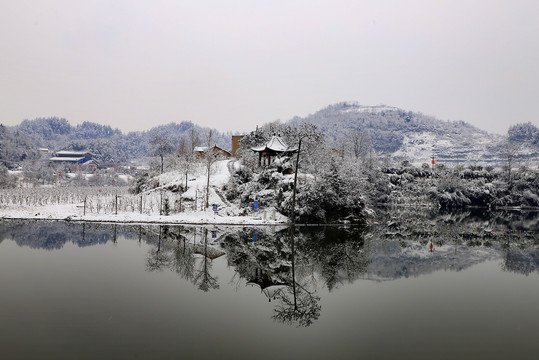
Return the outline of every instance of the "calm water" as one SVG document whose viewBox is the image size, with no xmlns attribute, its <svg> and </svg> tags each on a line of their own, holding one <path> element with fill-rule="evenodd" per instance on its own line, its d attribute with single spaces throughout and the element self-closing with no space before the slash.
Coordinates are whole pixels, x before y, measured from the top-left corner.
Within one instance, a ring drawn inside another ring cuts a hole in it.
<svg viewBox="0 0 539 360">
<path fill-rule="evenodd" d="M 380 225 L 369 229 L 317 228 L 296 228 L 295 234 L 284 228 L 269 228 L 149 226 L 129 226 L 56 222 L 0 221 L 0 359 L 218 359 L 391 359 L 395 358 L 464 359 L 536 359 L 539 353 L 539 239 L 536 214 L 468 214 L 437 216 L 401 212 L 380 217 Z"/>
</svg>

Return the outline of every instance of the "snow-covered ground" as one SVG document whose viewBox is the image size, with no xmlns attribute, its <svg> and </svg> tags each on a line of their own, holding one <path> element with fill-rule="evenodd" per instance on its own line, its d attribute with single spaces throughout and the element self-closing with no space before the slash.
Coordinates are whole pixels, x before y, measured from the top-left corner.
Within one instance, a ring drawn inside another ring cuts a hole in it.
<svg viewBox="0 0 539 360">
<path fill-rule="evenodd" d="M 42 206 L 31 206 L 7 204 L 0 204 L 0 218 L 11 219 L 37 219 L 106 222 L 139 223 L 195 224 L 212 224 L 251 225 L 282 224 L 287 222 L 288 218 L 270 209 L 266 210 L 251 211 L 246 215 L 239 216 L 243 211 L 233 204 L 228 202 L 217 193 L 218 189 L 228 182 L 230 175 L 230 169 L 236 165 L 234 160 L 224 160 L 214 163 L 210 177 L 209 207 L 205 210 L 202 204 L 203 194 L 206 188 L 207 178 L 203 171 L 199 171 L 199 175 L 188 177 L 188 189 L 181 197 L 188 199 L 200 199 L 199 205 L 196 210 L 190 210 L 173 213 L 167 216 L 161 215 L 157 212 L 152 213 L 135 211 L 118 211 L 117 215 L 109 211 L 109 213 L 87 212 L 85 216 L 83 203 L 67 204 L 57 204 Z M 159 176 L 159 182 L 164 187 L 185 183 L 185 175 L 176 171 L 170 171 Z M 64 191 L 71 191 L 75 189 L 67 187 Z M 213 210 L 213 205 L 217 206 L 218 211 Z M 159 189 L 154 189 L 149 192 L 159 191 Z"/>
</svg>

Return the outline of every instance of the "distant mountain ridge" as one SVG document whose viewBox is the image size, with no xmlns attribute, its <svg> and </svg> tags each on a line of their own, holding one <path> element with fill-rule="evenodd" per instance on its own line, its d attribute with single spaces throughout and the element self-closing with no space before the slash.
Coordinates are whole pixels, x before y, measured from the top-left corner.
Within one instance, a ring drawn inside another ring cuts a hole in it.
<svg viewBox="0 0 539 360">
<path fill-rule="evenodd" d="M 372 140 L 374 148 L 378 156 L 388 155 L 395 160 L 407 160 L 416 164 L 429 163 L 432 157 L 443 163 L 478 163 L 498 165 L 503 161 L 505 143 L 507 136 L 492 134 L 477 128 L 463 121 L 443 121 L 421 113 L 407 111 L 394 107 L 384 105 L 374 106 L 366 106 L 356 102 L 341 102 L 327 107 L 305 117 L 295 117 L 290 120 L 290 124 L 295 125 L 305 122 L 315 124 L 325 133 L 330 145 L 338 149 L 347 145 L 346 140 L 352 131 L 362 131 L 368 133 Z M 539 139 L 536 146 L 531 143 L 527 144 L 522 151 L 524 159 L 533 163 L 539 163 Z M 524 124 L 528 125 L 525 131 L 520 131 L 526 136 L 533 132 L 534 126 L 530 124 Z M 512 128 L 517 128 L 524 125 L 518 125 Z"/>
<path fill-rule="evenodd" d="M 35 143 L 35 147 L 47 148 L 51 151 L 67 150 L 80 151 L 88 151 L 94 154 L 98 160 L 106 162 L 125 162 L 133 159 L 152 156 L 151 139 L 155 136 L 162 136 L 167 135 L 176 147 L 180 138 L 188 134 L 193 129 L 203 143 L 209 128 L 204 128 L 189 122 L 171 123 L 154 127 L 147 131 L 124 133 L 107 125 L 88 122 L 73 126 L 64 118 L 50 117 L 52 118 L 39 118 L 32 120 L 25 120 L 20 124 L 12 128 L 12 132 L 20 133 Z M 224 148 L 230 148 L 230 137 L 213 129 L 214 143 Z"/>
<path fill-rule="evenodd" d="M 438 163 L 457 164 L 490 164 L 497 166 L 503 165 L 508 141 L 516 147 L 522 164 L 539 165 L 539 129 L 530 123 L 518 124 L 511 127 L 507 136 L 491 134 L 462 121 L 443 121 L 430 116 L 385 105 L 366 106 L 354 101 L 349 101 L 330 105 L 305 117 L 295 117 L 287 122 L 292 125 L 308 122 L 317 125 L 324 134 L 329 145 L 338 149 L 349 146 L 351 132 L 360 130 L 369 134 L 378 157 L 382 158 L 387 155 L 395 161 L 407 160 L 416 164 L 429 163 L 433 155 Z M 0 163 L 12 168 L 22 161 L 38 157 L 38 147 L 47 148 L 52 151 L 64 150 L 91 151 L 98 160 L 106 162 L 125 162 L 139 158 L 152 156 L 151 139 L 155 136 L 168 135 L 176 147 L 180 138 L 188 135 L 192 128 L 198 135 L 202 144 L 209 129 L 189 122 L 171 123 L 154 127 L 146 131 L 125 133 L 110 126 L 87 122 L 73 126 L 64 118 L 50 117 L 23 121 L 18 126 L 0 128 Z M 215 144 L 225 149 L 231 149 L 231 133 L 222 133 L 213 129 Z"/>
</svg>

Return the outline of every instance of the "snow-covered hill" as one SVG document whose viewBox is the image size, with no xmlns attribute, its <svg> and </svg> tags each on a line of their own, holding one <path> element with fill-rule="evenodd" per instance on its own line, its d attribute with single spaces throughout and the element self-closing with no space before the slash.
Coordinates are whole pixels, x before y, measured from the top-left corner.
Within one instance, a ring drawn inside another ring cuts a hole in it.
<svg viewBox="0 0 539 360">
<path fill-rule="evenodd" d="M 354 131 L 361 131 L 369 134 L 376 152 L 381 159 L 387 155 L 398 161 L 407 160 L 415 164 L 430 163 L 432 156 L 440 163 L 453 164 L 477 164 L 501 166 L 507 158 L 507 140 L 514 146 L 521 165 L 539 165 L 539 128 L 529 123 L 516 125 L 509 129 L 508 136 L 491 134 L 462 121 L 443 121 L 430 116 L 385 105 L 366 106 L 356 102 L 341 102 L 327 107 L 305 117 L 295 117 L 288 122 L 293 126 L 305 122 L 317 125 L 324 134 L 329 144 L 337 149 L 345 148 L 350 145 L 351 135 Z M 181 138 L 197 134 L 201 144 L 210 129 L 204 128 L 190 122 L 173 123 L 158 126 L 143 132 L 124 133 L 108 126 L 87 122 L 73 127 L 66 119 L 54 118 L 39 118 L 34 120 L 26 120 L 11 129 L 0 128 L 0 162 L 11 168 L 17 167 L 25 160 L 35 160 L 38 156 L 37 148 L 44 147 L 52 150 L 83 150 L 92 152 L 98 160 L 106 162 L 125 162 L 139 158 L 153 156 L 151 141 L 154 137 L 168 137 L 175 148 Z M 230 149 L 230 135 L 213 130 L 214 142 L 225 149 Z"/>
<path fill-rule="evenodd" d="M 430 116 L 384 105 L 376 106 L 368 106 L 362 105 L 357 102 L 344 102 L 329 106 L 303 118 L 297 117 L 290 120 L 290 124 L 299 124 L 305 122 L 316 124 L 324 133 L 331 146 L 340 149 L 350 145 L 350 134 L 354 131 L 361 131 L 369 134 L 376 152 L 381 158 L 387 155 L 396 160 L 407 160 L 415 164 L 430 163 L 433 155 L 438 162 L 453 165 L 458 163 L 465 164 L 502 165 L 507 157 L 506 136 L 491 134 L 462 121 L 442 121 Z M 529 142 L 517 145 L 516 153 L 521 155 L 522 163 L 530 165 L 539 164 L 539 147 Z"/>
</svg>

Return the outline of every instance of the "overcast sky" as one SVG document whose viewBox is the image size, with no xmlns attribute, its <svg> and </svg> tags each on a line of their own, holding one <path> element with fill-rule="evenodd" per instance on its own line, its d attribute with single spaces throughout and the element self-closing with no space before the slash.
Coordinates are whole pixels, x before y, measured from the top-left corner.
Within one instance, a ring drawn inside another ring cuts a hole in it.
<svg viewBox="0 0 539 360">
<path fill-rule="evenodd" d="M 145 130 L 156 125 L 187 120 L 224 131 L 251 130 L 257 125 L 278 119 L 285 121 L 296 115 L 305 116 L 335 102 L 353 100 L 365 105 L 385 104 L 431 115 L 443 120 L 463 120 L 490 132 L 505 133 L 510 125 L 523 122 L 539 123 L 539 0 L 432 1 L 351 0 L 305 1 L 284 0 L 207 1 L 201 0 L 102 0 L 46 0 L 40 1 L 0 0 L 0 123 L 15 125 L 26 119 L 54 116 L 65 117 L 73 124 L 90 121 L 117 127 L 124 131 Z"/>
</svg>

